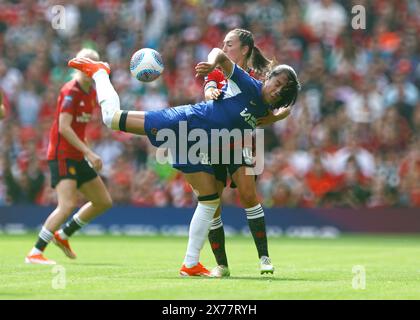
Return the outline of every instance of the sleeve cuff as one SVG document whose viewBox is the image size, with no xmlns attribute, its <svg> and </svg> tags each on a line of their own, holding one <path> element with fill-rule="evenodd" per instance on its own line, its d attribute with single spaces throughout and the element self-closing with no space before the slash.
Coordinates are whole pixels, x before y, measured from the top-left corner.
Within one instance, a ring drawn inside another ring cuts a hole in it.
<svg viewBox="0 0 420 320">
<path fill-rule="evenodd" d="M 235 63 L 234 66 L 233 66 L 231 74 L 227 75 L 226 74 L 226 79 L 230 79 L 232 76 L 234 72 L 237 67 L 237 66 Z"/>
</svg>

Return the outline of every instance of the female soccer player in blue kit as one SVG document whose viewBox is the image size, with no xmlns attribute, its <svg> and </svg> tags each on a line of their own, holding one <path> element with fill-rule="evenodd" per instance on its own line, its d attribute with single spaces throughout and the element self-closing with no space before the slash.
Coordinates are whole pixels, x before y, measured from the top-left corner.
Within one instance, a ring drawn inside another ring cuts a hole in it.
<svg viewBox="0 0 420 320">
<path fill-rule="evenodd" d="M 204 76 L 211 72 L 216 66 L 220 66 L 228 80 L 225 87 L 222 99 L 206 101 L 192 105 L 182 106 L 156 111 L 125 111 L 120 109 L 119 98 L 109 79 L 110 68 L 106 63 L 93 61 L 85 58 L 76 58 L 69 61 L 69 66 L 77 69 L 92 77 L 96 84 L 97 95 L 102 111 L 103 121 L 109 128 L 141 135 L 147 135 L 152 144 L 157 147 L 161 146 L 163 142 L 156 139 L 157 133 L 163 129 L 172 129 L 179 144 L 188 139 L 186 135 L 181 137 L 180 122 L 184 120 L 187 124 L 187 134 L 195 129 L 202 129 L 210 135 L 212 129 L 243 130 L 255 128 L 257 119 L 266 115 L 274 108 L 283 108 L 293 105 L 296 100 L 300 85 L 295 72 L 289 65 L 279 65 L 271 69 L 265 81 L 261 82 L 250 77 L 247 73 L 232 62 L 221 49 L 215 48 L 210 52 L 207 62 L 201 62 L 196 65 L 196 72 L 198 76 Z M 188 161 L 186 164 L 178 162 L 180 156 L 176 154 L 174 167 L 184 173 L 187 180 L 191 185 L 198 198 L 198 204 L 190 225 L 189 238 L 185 259 L 179 274 L 186 276 L 209 276 L 210 272 L 199 263 L 200 252 L 204 244 L 215 213 L 220 203 L 213 169 L 210 163 L 204 161 L 194 164 Z"/>
</svg>

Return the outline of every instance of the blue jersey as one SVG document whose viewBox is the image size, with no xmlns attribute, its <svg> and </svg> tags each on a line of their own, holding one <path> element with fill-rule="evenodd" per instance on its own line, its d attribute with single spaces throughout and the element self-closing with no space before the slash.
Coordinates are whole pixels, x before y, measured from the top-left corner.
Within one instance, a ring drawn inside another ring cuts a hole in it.
<svg viewBox="0 0 420 320">
<path fill-rule="evenodd" d="M 262 97 L 262 82 L 253 78 L 246 72 L 235 64 L 231 76 L 227 78 L 227 82 L 222 89 L 221 98 L 200 103 L 187 107 L 185 111 L 191 128 L 200 128 L 210 132 L 211 129 L 226 129 L 230 130 L 235 129 L 254 129 L 258 118 L 266 115 L 271 106 L 264 104 Z"/>
<path fill-rule="evenodd" d="M 179 142 L 187 141 L 187 136 L 183 136 L 183 132 L 187 134 L 194 129 L 201 129 L 210 134 L 212 129 L 225 129 L 229 130 L 238 129 L 242 131 L 246 129 L 255 129 L 257 118 L 267 115 L 270 106 L 264 103 L 262 99 L 262 82 L 255 79 L 235 64 L 233 68 L 232 73 L 227 79 L 227 83 L 222 89 L 222 95 L 217 101 L 212 100 L 195 104 L 176 107 L 155 111 L 146 112 L 144 125 L 146 134 L 153 145 L 158 147 L 164 143 L 164 141 L 156 141 L 157 132 L 162 129 L 170 129 L 175 133 L 176 137 Z M 177 166 L 176 164 L 173 166 L 184 172 L 195 172 L 200 171 L 213 172 L 212 166 L 189 165 Z M 185 121 L 187 125 L 186 131 L 181 131 L 179 125 L 180 121 Z"/>
</svg>

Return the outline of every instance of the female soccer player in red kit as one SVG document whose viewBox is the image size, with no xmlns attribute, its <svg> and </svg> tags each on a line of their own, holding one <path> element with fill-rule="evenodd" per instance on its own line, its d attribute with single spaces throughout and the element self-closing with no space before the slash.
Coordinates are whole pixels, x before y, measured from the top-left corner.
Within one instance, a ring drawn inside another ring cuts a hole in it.
<svg viewBox="0 0 420 320">
<path fill-rule="evenodd" d="M 50 132 L 50 139 L 47 157 L 51 173 L 51 184 L 56 190 L 58 198 L 58 206 L 50 215 L 45 222 L 39 234 L 37 242 L 25 259 L 25 263 L 40 264 L 55 264 L 55 262 L 44 257 L 43 253 L 46 247 L 51 240 L 64 252 L 66 256 L 72 259 L 77 257 L 70 247 L 68 239 L 71 235 L 97 216 L 101 214 L 112 206 L 111 197 L 102 180 L 96 173 L 102 169 L 102 160 L 85 144 L 85 127 L 90 120 L 93 109 L 97 107 L 96 91 L 93 87 L 92 79 L 86 76 L 82 72 L 76 71 L 72 80 L 66 83 L 62 88 L 58 98 L 56 116 Z M 77 206 L 77 194 L 78 190 L 88 199 L 87 203 L 78 210 L 71 220 L 66 223 L 64 227 L 60 228 Z M 99 57 L 98 53 L 91 49 L 82 49 L 76 57 L 83 57 L 98 61 Z"/>
</svg>

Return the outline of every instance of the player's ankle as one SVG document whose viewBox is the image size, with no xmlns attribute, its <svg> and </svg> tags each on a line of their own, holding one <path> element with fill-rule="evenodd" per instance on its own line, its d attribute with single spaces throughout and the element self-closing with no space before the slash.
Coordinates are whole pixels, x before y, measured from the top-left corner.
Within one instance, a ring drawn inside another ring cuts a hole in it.
<svg viewBox="0 0 420 320">
<path fill-rule="evenodd" d="M 98 69 L 94 74 L 93 72 L 92 79 L 96 81 L 99 78 L 104 77 L 108 77 L 109 79 L 109 76 L 106 70 L 102 68 Z"/>
<path fill-rule="evenodd" d="M 66 240 L 68 240 L 69 237 L 65 233 L 61 228 L 58 232 L 58 236 L 59 235 L 61 239 Z"/>
<path fill-rule="evenodd" d="M 29 256 L 38 255 L 43 254 L 43 251 L 40 250 L 35 247 L 33 247 L 29 253 Z"/>
</svg>

